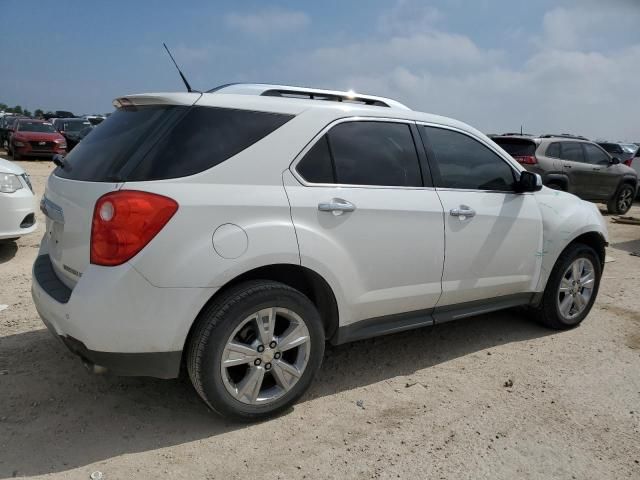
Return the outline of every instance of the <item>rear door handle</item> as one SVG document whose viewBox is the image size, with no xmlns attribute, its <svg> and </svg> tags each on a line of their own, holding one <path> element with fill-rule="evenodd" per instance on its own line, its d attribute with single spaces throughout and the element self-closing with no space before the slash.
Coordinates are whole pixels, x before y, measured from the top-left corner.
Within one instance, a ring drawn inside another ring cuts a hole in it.
<svg viewBox="0 0 640 480">
<path fill-rule="evenodd" d="M 596 167 L 591 169 L 594 171 L 599 171 L 602 169 L 598 167 Z"/>
<path fill-rule="evenodd" d="M 335 215 L 340 215 L 346 212 L 352 212 L 357 208 L 354 204 L 350 202 L 340 198 L 334 198 L 328 202 L 322 202 L 318 204 L 318 210 L 324 212 L 331 212 Z"/>
<path fill-rule="evenodd" d="M 460 205 L 459 208 L 455 208 L 450 210 L 450 216 L 463 217 L 463 218 L 460 219 L 464 219 L 464 217 L 474 217 L 476 215 L 476 211 L 470 207 L 469 207 L 465 205 Z"/>
</svg>

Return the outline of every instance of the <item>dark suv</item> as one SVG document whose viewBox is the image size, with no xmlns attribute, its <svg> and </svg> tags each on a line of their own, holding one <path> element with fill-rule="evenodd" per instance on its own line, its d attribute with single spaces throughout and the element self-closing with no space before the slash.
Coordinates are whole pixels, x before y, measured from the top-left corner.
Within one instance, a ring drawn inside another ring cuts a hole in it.
<svg viewBox="0 0 640 480">
<path fill-rule="evenodd" d="M 633 169 L 621 163 L 619 158 L 613 157 L 598 145 L 583 137 L 545 135 L 541 136 L 515 135 L 498 135 L 491 138 L 495 142 L 512 156 L 528 170 L 541 175 L 545 186 L 552 188 L 567 191 L 576 195 L 585 200 L 605 202 L 610 213 L 623 214 L 630 209 L 637 190 L 637 174 Z"/>
</svg>

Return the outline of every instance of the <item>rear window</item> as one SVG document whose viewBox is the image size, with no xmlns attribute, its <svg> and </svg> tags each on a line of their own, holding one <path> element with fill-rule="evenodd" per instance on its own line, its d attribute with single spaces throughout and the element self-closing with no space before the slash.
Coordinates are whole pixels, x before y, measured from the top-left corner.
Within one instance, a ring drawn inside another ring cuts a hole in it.
<svg viewBox="0 0 640 480">
<path fill-rule="evenodd" d="M 612 154 L 619 154 L 624 152 L 620 146 L 620 145 L 612 143 L 598 143 L 598 145 L 599 145 L 609 153 Z"/>
<path fill-rule="evenodd" d="M 530 140 L 515 138 L 493 138 L 493 141 L 497 144 L 513 157 L 534 156 L 537 147 L 536 143 Z"/>
<path fill-rule="evenodd" d="M 156 180 L 188 176 L 201 172 L 221 163 L 257 142 L 290 120 L 292 116 L 262 112 L 206 107 L 170 106 L 123 107 L 115 112 L 72 150 L 68 155 L 65 169 L 57 168 L 55 174 L 59 177 L 85 181 L 135 181 Z"/>
</svg>

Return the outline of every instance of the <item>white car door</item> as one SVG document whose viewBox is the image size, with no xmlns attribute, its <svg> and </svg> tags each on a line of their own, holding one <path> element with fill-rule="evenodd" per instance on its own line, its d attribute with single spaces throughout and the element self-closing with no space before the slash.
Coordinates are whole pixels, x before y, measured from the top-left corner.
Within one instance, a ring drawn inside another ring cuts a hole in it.
<svg viewBox="0 0 640 480">
<path fill-rule="evenodd" d="M 341 327 L 370 318 L 371 335 L 408 328 L 409 322 L 418 325 L 432 323 L 431 312 L 440 296 L 444 249 L 443 215 L 442 206 L 427 174 L 427 187 L 423 186 L 420 164 L 416 148 L 423 152 L 415 124 L 372 120 L 363 121 L 341 120 L 322 132 L 284 175 L 284 182 L 298 239 L 302 264 L 323 276 L 331 285 L 338 299 Z M 403 312 L 413 312 L 415 318 L 406 322 L 401 317 L 383 318 Z M 360 332 L 355 338 L 369 336 Z"/>
<path fill-rule="evenodd" d="M 428 155 L 436 189 L 443 205 L 445 216 L 445 260 L 442 285 L 443 293 L 437 307 L 456 306 L 464 307 L 469 302 L 485 303 L 502 302 L 517 304 L 524 302 L 536 286 L 544 248 L 540 207 L 532 193 L 514 193 L 513 184 L 518 175 L 517 171 L 486 142 L 457 130 L 435 126 L 421 125 L 420 129 Z"/>
</svg>

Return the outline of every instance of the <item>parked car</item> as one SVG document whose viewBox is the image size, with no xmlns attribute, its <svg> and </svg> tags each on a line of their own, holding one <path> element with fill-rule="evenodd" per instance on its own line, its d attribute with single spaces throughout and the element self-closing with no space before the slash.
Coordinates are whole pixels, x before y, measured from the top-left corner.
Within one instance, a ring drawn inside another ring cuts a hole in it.
<svg viewBox="0 0 640 480">
<path fill-rule="evenodd" d="M 270 85 L 235 84 L 206 93 L 145 94 L 116 99 L 117 110 L 71 152 L 49 178 L 42 204 L 48 224 L 33 270 L 33 300 L 47 327 L 92 368 L 121 375 L 177 377 L 183 364 L 202 399 L 217 412 L 249 421 L 283 411 L 304 393 L 321 366 L 326 340 L 338 344 L 516 306 L 529 306 L 533 316 L 551 328 L 572 329 L 586 317 L 596 297 L 604 263 L 607 228 L 596 206 L 566 193 L 543 188 L 539 175 L 529 172 L 482 133 L 459 121 L 414 111 L 391 99 L 339 92 Z"/>
<path fill-rule="evenodd" d="M 17 116 L 5 116 L 0 121 L 0 146 L 8 150 L 9 146 L 9 141 L 13 132 L 15 128 L 15 125 L 18 120 L 27 117 Z"/>
<path fill-rule="evenodd" d="M 631 166 L 631 161 L 638 147 L 633 144 L 629 144 L 608 142 L 598 142 L 598 146 L 599 145 L 604 149 L 613 157 L 619 158 L 620 162 L 628 166 Z"/>
<path fill-rule="evenodd" d="M 35 205 L 35 197 L 29 177 L 21 167 L 7 160 L 0 158 L 0 241 L 14 240 L 22 236 L 33 232 L 36 228 Z"/>
<path fill-rule="evenodd" d="M 93 125 L 87 120 L 79 118 L 58 118 L 52 120 L 52 124 L 57 131 L 65 137 L 67 146 L 67 151 L 69 151 L 80 141 L 79 134 L 84 129 Z"/>
<path fill-rule="evenodd" d="M 630 166 L 635 170 L 636 174 L 640 176 L 640 145 L 639 147 L 635 153 Z M 640 191 L 636 193 L 636 197 L 640 196 Z"/>
<path fill-rule="evenodd" d="M 605 202 L 609 212 L 616 214 L 625 214 L 631 207 L 637 190 L 638 178 L 634 170 L 621 163 L 619 159 L 611 156 L 600 146 L 581 137 L 561 136 L 549 136 L 527 137 L 516 135 L 494 136 L 492 140 L 511 155 L 527 170 L 541 175 L 544 184 L 554 189 L 568 191 L 585 200 Z"/>
<path fill-rule="evenodd" d="M 105 117 L 101 115 L 86 115 L 83 117 L 91 123 L 91 125 L 95 126 L 99 124 L 103 121 L 104 121 Z"/>
<path fill-rule="evenodd" d="M 52 157 L 53 155 L 66 153 L 66 142 L 65 137 L 55 130 L 52 124 L 41 120 L 29 119 L 20 119 L 15 124 L 14 130 L 9 141 L 9 151 L 15 160 L 17 160 L 24 156 Z"/>
</svg>

